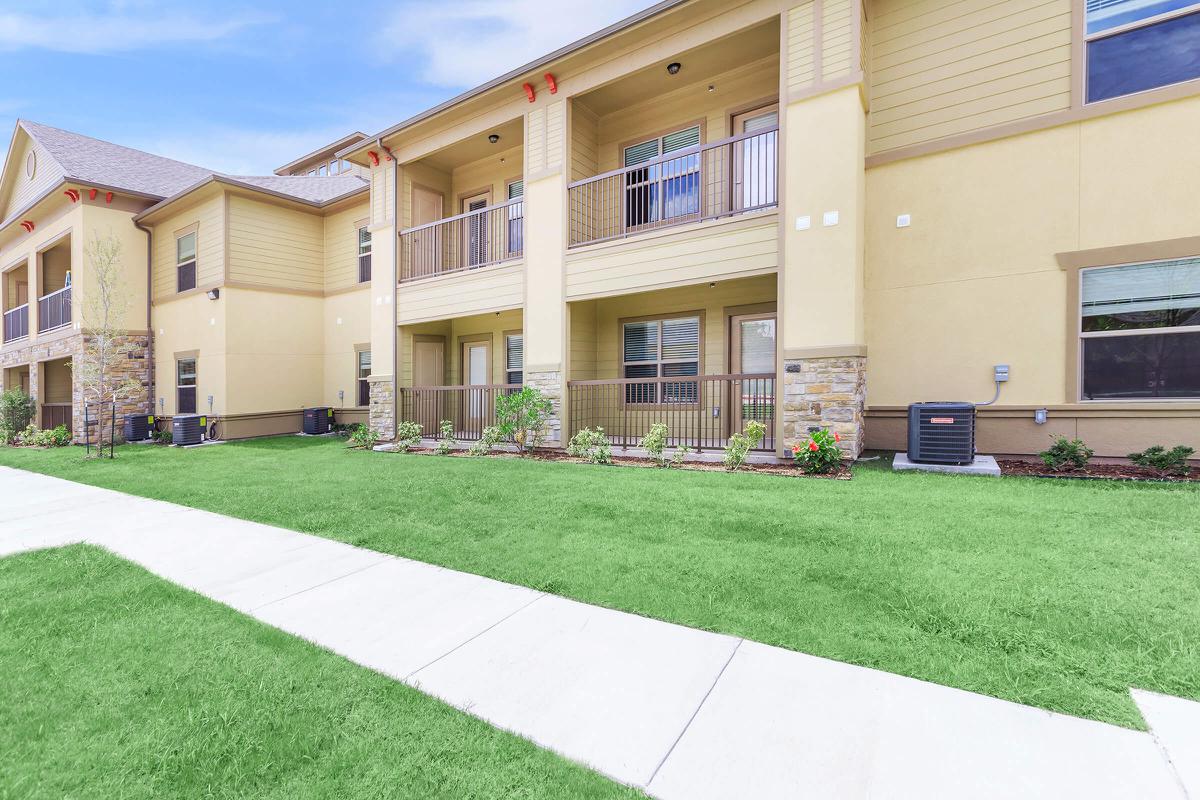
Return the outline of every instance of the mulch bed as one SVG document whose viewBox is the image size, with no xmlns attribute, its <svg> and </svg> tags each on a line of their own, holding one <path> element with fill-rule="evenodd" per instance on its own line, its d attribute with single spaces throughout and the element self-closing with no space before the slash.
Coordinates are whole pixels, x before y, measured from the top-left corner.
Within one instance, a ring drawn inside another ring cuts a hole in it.
<svg viewBox="0 0 1200 800">
<path fill-rule="evenodd" d="M 822 474 L 808 474 L 791 464 L 776 464 L 746 463 L 737 472 L 768 474 L 796 478 L 809 478 L 843 480 L 849 480 L 853 477 L 850 467 L 844 462 L 837 472 Z M 532 460 L 545 461 L 559 461 L 584 464 L 589 462 L 571 456 L 564 451 L 558 450 L 546 449 L 525 457 Z M 655 469 L 660 468 L 648 458 L 613 455 L 612 466 Z M 692 471 L 727 472 L 723 464 L 719 462 L 686 461 L 673 469 Z M 515 452 L 498 451 L 488 454 L 486 458 L 521 458 Z M 432 448 L 413 448 L 406 452 L 422 455 L 437 455 Z M 445 457 L 473 458 L 464 450 L 455 450 Z"/>
<path fill-rule="evenodd" d="M 1130 464 L 1090 464 L 1081 469 L 1061 472 L 1051 472 L 1040 462 L 1017 460 L 998 460 L 1003 475 L 1055 478 L 1123 480 L 1136 481 L 1194 482 L 1200 481 L 1200 467 L 1192 467 L 1187 476 L 1177 476 L 1163 475 L 1154 470 Z"/>
</svg>

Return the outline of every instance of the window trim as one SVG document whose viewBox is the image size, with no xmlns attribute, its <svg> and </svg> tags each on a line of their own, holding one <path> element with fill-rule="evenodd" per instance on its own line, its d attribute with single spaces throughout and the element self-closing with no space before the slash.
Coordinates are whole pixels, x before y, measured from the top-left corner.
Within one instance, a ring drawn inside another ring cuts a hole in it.
<svg viewBox="0 0 1200 800">
<path fill-rule="evenodd" d="M 1194 2 L 1188 6 L 1091 34 L 1087 32 L 1086 0 L 1075 0 L 1073 4 L 1072 68 L 1077 70 L 1071 81 L 1072 108 L 1087 108 L 1131 98 L 1142 98 L 1150 93 L 1173 89 L 1179 92 L 1179 87 L 1191 87 L 1180 96 L 1187 96 L 1200 90 L 1200 77 L 1167 83 L 1137 91 L 1092 101 L 1088 101 L 1088 45 L 1092 42 L 1151 26 L 1177 18 L 1200 13 L 1200 2 Z M 1150 98 L 1144 104 L 1155 103 L 1158 99 Z"/>
<path fill-rule="evenodd" d="M 196 289 L 199 285 L 198 262 L 199 247 L 198 222 L 174 232 L 173 237 L 175 245 L 176 257 L 174 264 L 176 282 L 175 295 Z M 193 258 L 188 262 L 179 262 L 179 241 L 189 235 L 193 235 L 195 241 Z M 193 285 L 186 288 L 180 288 L 180 268 L 190 263 L 193 268 Z"/>
<path fill-rule="evenodd" d="M 697 374 L 693 376 L 680 376 L 702 378 L 707 374 L 705 370 L 706 318 L 705 309 L 697 309 L 677 312 L 671 312 L 622 318 L 618 319 L 616 332 L 618 347 L 618 380 L 638 380 L 625 378 L 625 367 L 629 364 L 648 364 L 653 362 L 629 362 L 625 361 L 624 342 L 624 329 L 626 324 L 631 323 L 690 318 L 698 318 L 698 343 Z M 632 402 L 626 401 L 626 391 L 620 392 L 622 405 L 629 408 L 641 408 L 654 409 L 669 405 L 673 408 L 686 409 L 700 409 L 702 389 L 698 384 L 697 401 L 692 403 L 666 403 L 658 401 L 652 403 Z M 689 360 L 672 360 L 664 362 L 661 358 L 661 325 L 660 328 L 660 358 L 654 363 L 661 369 L 663 363 L 689 363 Z M 665 377 L 659 374 L 658 378 Z"/>
<path fill-rule="evenodd" d="M 1068 300 L 1072 305 L 1073 311 L 1068 314 L 1068 345 L 1069 361 L 1073 366 L 1069 373 L 1073 386 L 1068 385 L 1068 401 L 1089 405 L 1170 404 L 1200 404 L 1200 395 L 1193 397 L 1127 398 L 1111 398 L 1089 399 L 1084 396 L 1084 364 L 1083 349 L 1085 340 L 1091 338 L 1111 338 L 1136 335 L 1168 335 L 1180 333 L 1200 333 L 1200 325 L 1178 326 L 1166 328 L 1146 328 L 1117 331 L 1084 331 L 1082 302 L 1084 272 L 1191 258 L 1200 259 L 1200 254 L 1164 258 L 1159 254 L 1154 257 L 1115 263 L 1079 265 L 1069 269 L 1075 273 L 1069 284 Z"/>
</svg>

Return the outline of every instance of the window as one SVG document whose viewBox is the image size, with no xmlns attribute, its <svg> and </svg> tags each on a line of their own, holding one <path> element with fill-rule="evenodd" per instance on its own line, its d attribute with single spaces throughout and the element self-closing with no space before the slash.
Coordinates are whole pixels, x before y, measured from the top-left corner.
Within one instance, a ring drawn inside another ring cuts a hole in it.
<svg viewBox="0 0 1200 800">
<path fill-rule="evenodd" d="M 507 249 L 508 255 L 519 255 L 523 250 L 523 202 L 515 202 L 507 207 Z M 514 180 L 507 185 L 507 200 L 516 200 L 523 197 L 523 180 Z"/>
<path fill-rule="evenodd" d="M 178 359 L 176 363 L 177 369 L 177 413 L 196 413 L 197 387 L 196 357 Z"/>
<path fill-rule="evenodd" d="M 1200 257 L 1114 267 L 1085 269 L 1081 274 L 1081 349 L 1082 395 L 1085 400 L 1200 398 Z"/>
<path fill-rule="evenodd" d="M 358 279 L 360 283 L 372 281 L 372 236 L 370 230 L 365 226 L 358 228 Z"/>
<path fill-rule="evenodd" d="M 371 351 L 367 350 L 362 350 L 357 353 L 357 404 L 360 406 L 369 406 L 370 402 L 370 394 L 369 383 L 367 379 L 371 373 Z"/>
<path fill-rule="evenodd" d="M 699 374 L 700 333 L 700 320 L 697 316 L 623 323 L 623 378 L 665 378 L 679 376 L 695 376 Z M 694 381 L 675 383 L 626 384 L 624 400 L 628 403 L 696 403 L 698 398 L 698 383 Z"/>
<path fill-rule="evenodd" d="M 1086 93 L 1088 102 L 1100 101 L 1185 81 L 1200 77 L 1200 4 L 1194 0 L 1086 0 Z"/>
<path fill-rule="evenodd" d="M 640 169 L 629 170 L 625 176 L 625 223 L 628 228 L 635 228 L 700 213 L 700 154 L 694 152 L 677 158 L 657 162 Z M 630 167 L 653 160 L 673 152 L 700 145 L 700 127 L 697 125 L 624 148 L 623 157 L 624 167 Z"/>
<path fill-rule="evenodd" d="M 505 336 L 506 354 L 506 372 L 505 379 L 507 384 L 518 385 L 523 384 L 523 336 L 519 334 L 511 334 Z"/>
<path fill-rule="evenodd" d="M 177 238 L 177 291 L 181 292 L 196 288 L 196 232 L 193 231 Z"/>
</svg>

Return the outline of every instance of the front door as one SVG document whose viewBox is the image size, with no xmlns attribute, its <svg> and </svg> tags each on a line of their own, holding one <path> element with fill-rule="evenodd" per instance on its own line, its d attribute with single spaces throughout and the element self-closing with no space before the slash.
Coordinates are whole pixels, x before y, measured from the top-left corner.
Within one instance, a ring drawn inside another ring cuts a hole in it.
<svg viewBox="0 0 1200 800">
<path fill-rule="evenodd" d="M 429 337 L 415 340 L 413 356 L 413 386 L 418 387 L 439 387 L 444 385 L 444 341 L 439 337 Z M 432 436 L 439 430 L 440 421 L 444 418 L 449 395 L 442 392 L 425 391 L 416 393 L 415 407 L 411 410 L 415 421 L 422 425 L 423 435 Z"/>
<path fill-rule="evenodd" d="M 749 210 L 775 205 L 777 201 L 777 177 L 776 173 L 778 132 L 770 130 L 778 127 L 778 103 L 751 111 L 733 117 L 733 135 L 752 134 L 750 138 L 741 140 L 734 145 L 734 162 L 732 194 L 732 203 L 735 210 Z"/>
<path fill-rule="evenodd" d="M 492 261 L 488 239 L 488 224 L 487 213 L 477 213 L 466 217 L 464 221 L 462 250 L 465 255 L 465 266 L 472 268 L 485 265 Z M 462 213 L 466 214 L 482 210 L 490 204 L 490 193 L 482 193 L 462 199 Z"/>
<path fill-rule="evenodd" d="M 470 387 L 480 387 L 465 390 L 463 413 L 463 422 L 466 430 L 471 433 L 479 433 L 489 424 L 491 399 L 486 388 L 490 383 L 490 344 L 485 341 L 463 342 L 462 349 L 462 365 L 463 385 Z"/>
<path fill-rule="evenodd" d="M 443 264 L 441 226 L 433 226 L 413 233 L 408 256 L 412 274 L 407 277 L 417 278 L 436 274 L 441 271 Z M 415 227 L 436 222 L 442 218 L 443 202 L 442 195 L 429 189 L 414 185 L 412 189 L 412 226 Z"/>
<path fill-rule="evenodd" d="M 776 312 L 757 313 L 731 317 L 730 336 L 731 367 L 734 374 L 752 376 L 732 380 L 731 385 L 732 398 L 730 420 L 731 432 L 743 430 L 746 421 L 755 420 L 767 426 L 767 439 L 762 446 L 769 447 L 773 437 L 774 419 L 776 355 Z"/>
</svg>

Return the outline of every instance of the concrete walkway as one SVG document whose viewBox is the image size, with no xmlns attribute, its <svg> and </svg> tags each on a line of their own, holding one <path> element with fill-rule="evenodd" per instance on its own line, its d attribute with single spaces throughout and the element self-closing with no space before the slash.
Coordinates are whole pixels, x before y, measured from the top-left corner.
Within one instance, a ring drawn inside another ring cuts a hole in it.
<svg viewBox="0 0 1200 800">
<path fill-rule="evenodd" d="M 1164 798 L 1200 800 L 1200 704 L 1138 692 L 1153 732 L 1137 732 L 768 646 L 574 602 L 535 591 L 282 529 L 0 467 L 0 554 L 85 541 L 102 546 L 167 579 L 411 685 L 498 726 L 662 798 Z"/>
</svg>

